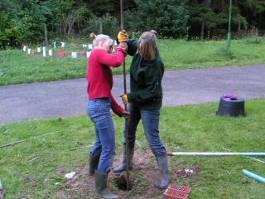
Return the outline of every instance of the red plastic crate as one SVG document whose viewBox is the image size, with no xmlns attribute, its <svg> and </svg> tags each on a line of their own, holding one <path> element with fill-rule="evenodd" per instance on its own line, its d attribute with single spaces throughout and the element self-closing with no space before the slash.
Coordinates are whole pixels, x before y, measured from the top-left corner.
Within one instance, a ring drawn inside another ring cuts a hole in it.
<svg viewBox="0 0 265 199">
<path fill-rule="evenodd" d="M 164 198 L 167 199 L 188 199 L 189 195 L 191 192 L 191 188 L 186 186 L 177 185 L 173 184 L 170 184 L 164 193 Z"/>
<path fill-rule="evenodd" d="M 189 193 L 192 191 L 190 187 L 186 186 L 178 185 L 174 184 L 170 184 L 169 187 L 169 188 L 174 189 L 180 192 L 184 192 L 189 194 Z"/>
<path fill-rule="evenodd" d="M 63 50 L 61 50 L 57 52 L 56 55 L 58 57 L 65 57 L 65 51 Z"/>
</svg>

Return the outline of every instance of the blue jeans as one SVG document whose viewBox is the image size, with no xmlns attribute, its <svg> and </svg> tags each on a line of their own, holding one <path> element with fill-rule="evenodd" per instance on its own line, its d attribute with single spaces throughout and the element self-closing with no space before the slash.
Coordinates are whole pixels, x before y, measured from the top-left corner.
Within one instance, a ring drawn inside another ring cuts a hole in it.
<svg viewBox="0 0 265 199">
<path fill-rule="evenodd" d="M 128 123 L 128 129 L 127 127 L 128 132 L 125 132 L 125 137 L 127 133 L 128 144 L 128 148 L 132 148 L 134 146 L 136 138 L 136 132 L 140 119 L 142 119 L 142 123 L 144 128 L 144 132 L 149 144 L 151 149 L 153 153 L 156 157 L 159 157 L 167 155 L 167 152 L 162 142 L 161 141 L 159 134 L 159 125 L 160 109 L 156 110 L 145 110 L 134 105 L 135 104 L 131 104 L 130 103 L 129 108 L 130 115 Z M 125 139 L 125 144 L 126 142 L 126 137 Z"/>
<path fill-rule="evenodd" d="M 88 114 L 93 123 L 94 123 L 96 132 L 96 141 L 93 147 L 92 152 L 92 156 L 100 156 L 99 162 L 98 166 L 97 171 L 101 173 L 106 173 L 110 171 L 112 166 L 115 153 L 115 133 L 114 124 L 112 118 L 111 111 L 110 113 L 111 107 L 111 99 L 107 98 L 101 98 L 103 99 L 99 99 L 89 100 L 88 105 Z"/>
</svg>

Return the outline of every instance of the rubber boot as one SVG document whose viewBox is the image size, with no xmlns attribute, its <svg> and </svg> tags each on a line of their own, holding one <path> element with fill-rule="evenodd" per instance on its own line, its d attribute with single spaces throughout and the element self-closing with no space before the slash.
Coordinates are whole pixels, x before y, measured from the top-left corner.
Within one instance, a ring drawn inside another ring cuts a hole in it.
<svg viewBox="0 0 265 199">
<path fill-rule="evenodd" d="M 131 170 L 133 169 L 132 162 L 133 157 L 134 153 L 134 147 L 128 147 L 128 157 L 126 157 L 126 145 L 124 148 L 123 155 L 123 159 L 122 163 L 115 168 L 113 170 L 114 173 L 120 173 L 124 171 L 126 171 L 127 164 L 128 162 L 128 169 Z"/>
<path fill-rule="evenodd" d="M 168 186 L 170 181 L 168 167 L 168 159 L 167 154 L 166 156 L 156 157 L 158 165 L 160 172 L 161 177 L 160 178 L 159 183 L 155 185 L 157 188 L 162 189 L 166 189 Z"/>
<path fill-rule="evenodd" d="M 96 171 L 95 174 L 95 181 L 96 191 L 97 197 L 98 197 L 106 199 L 118 199 L 119 197 L 119 196 L 114 194 L 109 191 L 107 187 L 108 177 L 108 173 L 100 173 Z"/>
<path fill-rule="evenodd" d="M 98 165 L 100 156 L 93 156 L 92 153 L 90 153 L 89 158 L 89 176 L 93 176 L 94 175 L 96 170 L 97 170 Z"/>
</svg>

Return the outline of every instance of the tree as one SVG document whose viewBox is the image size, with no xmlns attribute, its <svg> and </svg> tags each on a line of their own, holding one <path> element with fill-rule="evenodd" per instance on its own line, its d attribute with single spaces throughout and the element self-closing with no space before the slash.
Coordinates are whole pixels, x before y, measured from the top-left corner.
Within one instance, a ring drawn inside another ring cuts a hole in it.
<svg viewBox="0 0 265 199">
<path fill-rule="evenodd" d="M 251 29 L 254 28 L 256 28 L 257 33 L 255 34 L 258 34 L 258 28 L 265 28 L 264 22 L 265 18 L 265 1 L 263 0 L 244 0 L 242 1 L 237 1 L 237 3 L 243 15 L 245 15 L 247 20 L 249 24 Z"/>
<path fill-rule="evenodd" d="M 187 1 L 175 0 L 145 0 L 147 1 L 136 0 L 137 8 L 136 10 L 130 11 L 127 15 L 127 19 L 129 28 L 134 31 L 142 32 L 148 30 L 154 29 L 158 31 L 160 36 L 167 37 L 171 37 L 175 38 L 185 36 L 187 30 L 187 26 L 189 17 L 189 13 L 187 7 Z"/>
</svg>

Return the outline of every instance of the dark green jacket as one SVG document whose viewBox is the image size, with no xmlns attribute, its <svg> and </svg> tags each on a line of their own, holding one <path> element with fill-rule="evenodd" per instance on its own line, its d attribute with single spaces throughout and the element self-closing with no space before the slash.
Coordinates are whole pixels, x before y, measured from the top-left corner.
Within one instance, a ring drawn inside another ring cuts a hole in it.
<svg viewBox="0 0 265 199">
<path fill-rule="evenodd" d="M 131 91 L 128 95 L 128 101 L 133 104 L 138 106 L 143 109 L 148 110 L 152 110 L 159 109 L 162 104 L 162 99 L 163 95 L 162 90 L 162 79 L 164 71 L 164 65 L 159 55 L 155 60 L 145 60 L 137 51 L 137 40 L 129 40 L 127 44 L 128 44 L 128 54 L 133 56 L 132 63 L 130 69 L 130 87 Z"/>
</svg>

